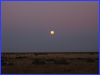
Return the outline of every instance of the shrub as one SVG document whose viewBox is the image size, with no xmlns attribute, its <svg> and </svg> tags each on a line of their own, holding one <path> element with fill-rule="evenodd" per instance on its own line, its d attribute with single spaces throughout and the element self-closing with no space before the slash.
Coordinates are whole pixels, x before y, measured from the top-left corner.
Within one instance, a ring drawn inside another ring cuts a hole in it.
<svg viewBox="0 0 100 75">
<path fill-rule="evenodd" d="M 99 60 L 99 58 L 95 58 L 95 60 Z"/>
<path fill-rule="evenodd" d="M 13 63 L 9 63 L 8 66 L 13 66 Z"/>
<path fill-rule="evenodd" d="M 69 58 L 69 60 L 74 60 L 74 58 Z"/>
<path fill-rule="evenodd" d="M 96 53 L 89 53 L 90 55 L 94 55 Z"/>
<path fill-rule="evenodd" d="M 0 57 L 3 58 L 7 58 L 5 57 Z"/>
<path fill-rule="evenodd" d="M 11 59 L 13 58 L 8 58 Z"/>
<path fill-rule="evenodd" d="M 55 61 L 55 59 L 51 58 L 52 59 L 48 59 L 45 61 Z"/>
<path fill-rule="evenodd" d="M 17 57 L 14 59 L 19 59 L 28 58 L 25 56 L 21 57 Z"/>
<path fill-rule="evenodd" d="M 93 59 L 89 58 L 88 57 L 87 62 L 95 62 Z"/>
<path fill-rule="evenodd" d="M 7 63 L 3 62 L 2 61 L 1 66 L 6 66 Z"/>
<path fill-rule="evenodd" d="M 34 54 L 36 56 L 39 54 Z"/>
<path fill-rule="evenodd" d="M 75 59 L 81 60 L 85 60 L 85 58 L 77 58 Z"/>
<path fill-rule="evenodd" d="M 69 73 L 70 69 L 68 69 L 68 71 Z"/>
<path fill-rule="evenodd" d="M 41 60 L 38 58 L 34 58 L 34 60 Z"/>
<path fill-rule="evenodd" d="M 36 60 L 33 62 L 31 63 L 34 64 L 41 64 L 39 65 L 43 64 L 46 64 L 44 61 Z"/>
<path fill-rule="evenodd" d="M 65 65 L 70 63 L 65 61 L 67 60 L 64 59 L 60 61 L 55 61 L 54 64 L 64 64 Z"/>
<path fill-rule="evenodd" d="M 58 58 L 57 56 L 56 58 Z"/>
<path fill-rule="evenodd" d="M 4 62 L 4 60 L 1 60 L 1 62 Z"/>
</svg>

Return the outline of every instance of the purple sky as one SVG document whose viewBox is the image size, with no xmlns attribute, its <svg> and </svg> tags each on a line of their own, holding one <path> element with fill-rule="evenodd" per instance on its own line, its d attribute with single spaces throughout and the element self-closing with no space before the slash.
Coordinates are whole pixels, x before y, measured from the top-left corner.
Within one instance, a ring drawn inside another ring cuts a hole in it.
<svg viewBox="0 0 100 75">
<path fill-rule="evenodd" d="M 42 1 L 2 1 L 1 4 L 1 52 L 98 52 L 99 50 L 99 1 L 58 1 L 60 2 L 54 1 L 46 1 L 48 2 Z M 52 35 L 51 36 L 50 32 L 52 30 L 56 33 Z"/>
</svg>

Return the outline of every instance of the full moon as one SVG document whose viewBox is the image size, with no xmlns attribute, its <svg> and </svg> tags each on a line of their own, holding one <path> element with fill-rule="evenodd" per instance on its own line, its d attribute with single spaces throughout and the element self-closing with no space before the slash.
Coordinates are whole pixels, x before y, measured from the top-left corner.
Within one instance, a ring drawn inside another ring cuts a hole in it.
<svg viewBox="0 0 100 75">
<path fill-rule="evenodd" d="M 49 32 L 52 34 L 54 34 L 54 31 Z"/>
</svg>

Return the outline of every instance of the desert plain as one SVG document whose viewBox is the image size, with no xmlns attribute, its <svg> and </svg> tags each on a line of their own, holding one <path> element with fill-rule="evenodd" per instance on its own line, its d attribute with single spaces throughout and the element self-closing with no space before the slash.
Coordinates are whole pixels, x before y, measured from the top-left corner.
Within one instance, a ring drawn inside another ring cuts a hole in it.
<svg viewBox="0 0 100 75">
<path fill-rule="evenodd" d="M 72 52 L 69 52 L 65 53 L 1 53 L 1 74 L 99 74 L 99 52 L 76 52 L 70 53 Z"/>
</svg>

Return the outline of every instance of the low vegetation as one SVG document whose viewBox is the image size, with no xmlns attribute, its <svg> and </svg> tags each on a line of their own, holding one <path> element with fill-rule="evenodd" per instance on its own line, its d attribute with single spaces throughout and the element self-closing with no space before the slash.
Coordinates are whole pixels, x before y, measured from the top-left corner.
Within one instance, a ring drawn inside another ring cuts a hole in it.
<svg viewBox="0 0 100 75">
<path fill-rule="evenodd" d="M 48 59 L 45 61 L 55 61 L 55 59 L 51 58 L 52 59 Z"/>
<path fill-rule="evenodd" d="M 75 59 L 82 60 L 87 60 L 84 58 L 77 58 Z"/>
<path fill-rule="evenodd" d="M 0 57 L 3 58 L 7 58 L 5 57 Z"/>
<path fill-rule="evenodd" d="M 6 66 L 7 63 L 3 62 L 2 61 L 1 66 Z"/>
<path fill-rule="evenodd" d="M 95 60 L 99 60 L 99 58 L 95 58 Z"/>
<path fill-rule="evenodd" d="M 65 65 L 70 63 L 65 61 L 67 60 L 64 59 L 62 60 L 53 62 L 55 63 L 53 64 L 64 64 Z"/>
<path fill-rule="evenodd" d="M 1 60 L 1 62 L 4 62 L 4 60 Z"/>
<path fill-rule="evenodd" d="M 25 56 L 21 57 L 17 57 L 14 59 L 19 59 L 28 58 Z"/>
<path fill-rule="evenodd" d="M 40 55 L 47 55 L 49 53 L 34 53 L 35 56 Z"/>
<path fill-rule="evenodd" d="M 47 64 L 43 61 L 39 60 L 33 60 L 35 61 L 31 63 L 34 64 L 38 64 L 42 65 L 43 64 Z"/>
<path fill-rule="evenodd" d="M 36 60 L 40 60 L 42 59 L 36 58 L 34 58 L 35 62 Z"/>
<path fill-rule="evenodd" d="M 90 62 L 95 62 L 94 59 L 89 58 L 85 61 Z"/>
<path fill-rule="evenodd" d="M 74 58 L 69 58 L 69 60 L 74 60 Z"/>
<path fill-rule="evenodd" d="M 9 63 L 8 66 L 13 66 L 13 63 Z"/>
<path fill-rule="evenodd" d="M 91 55 L 95 55 L 95 53 L 88 53 Z"/>
</svg>

